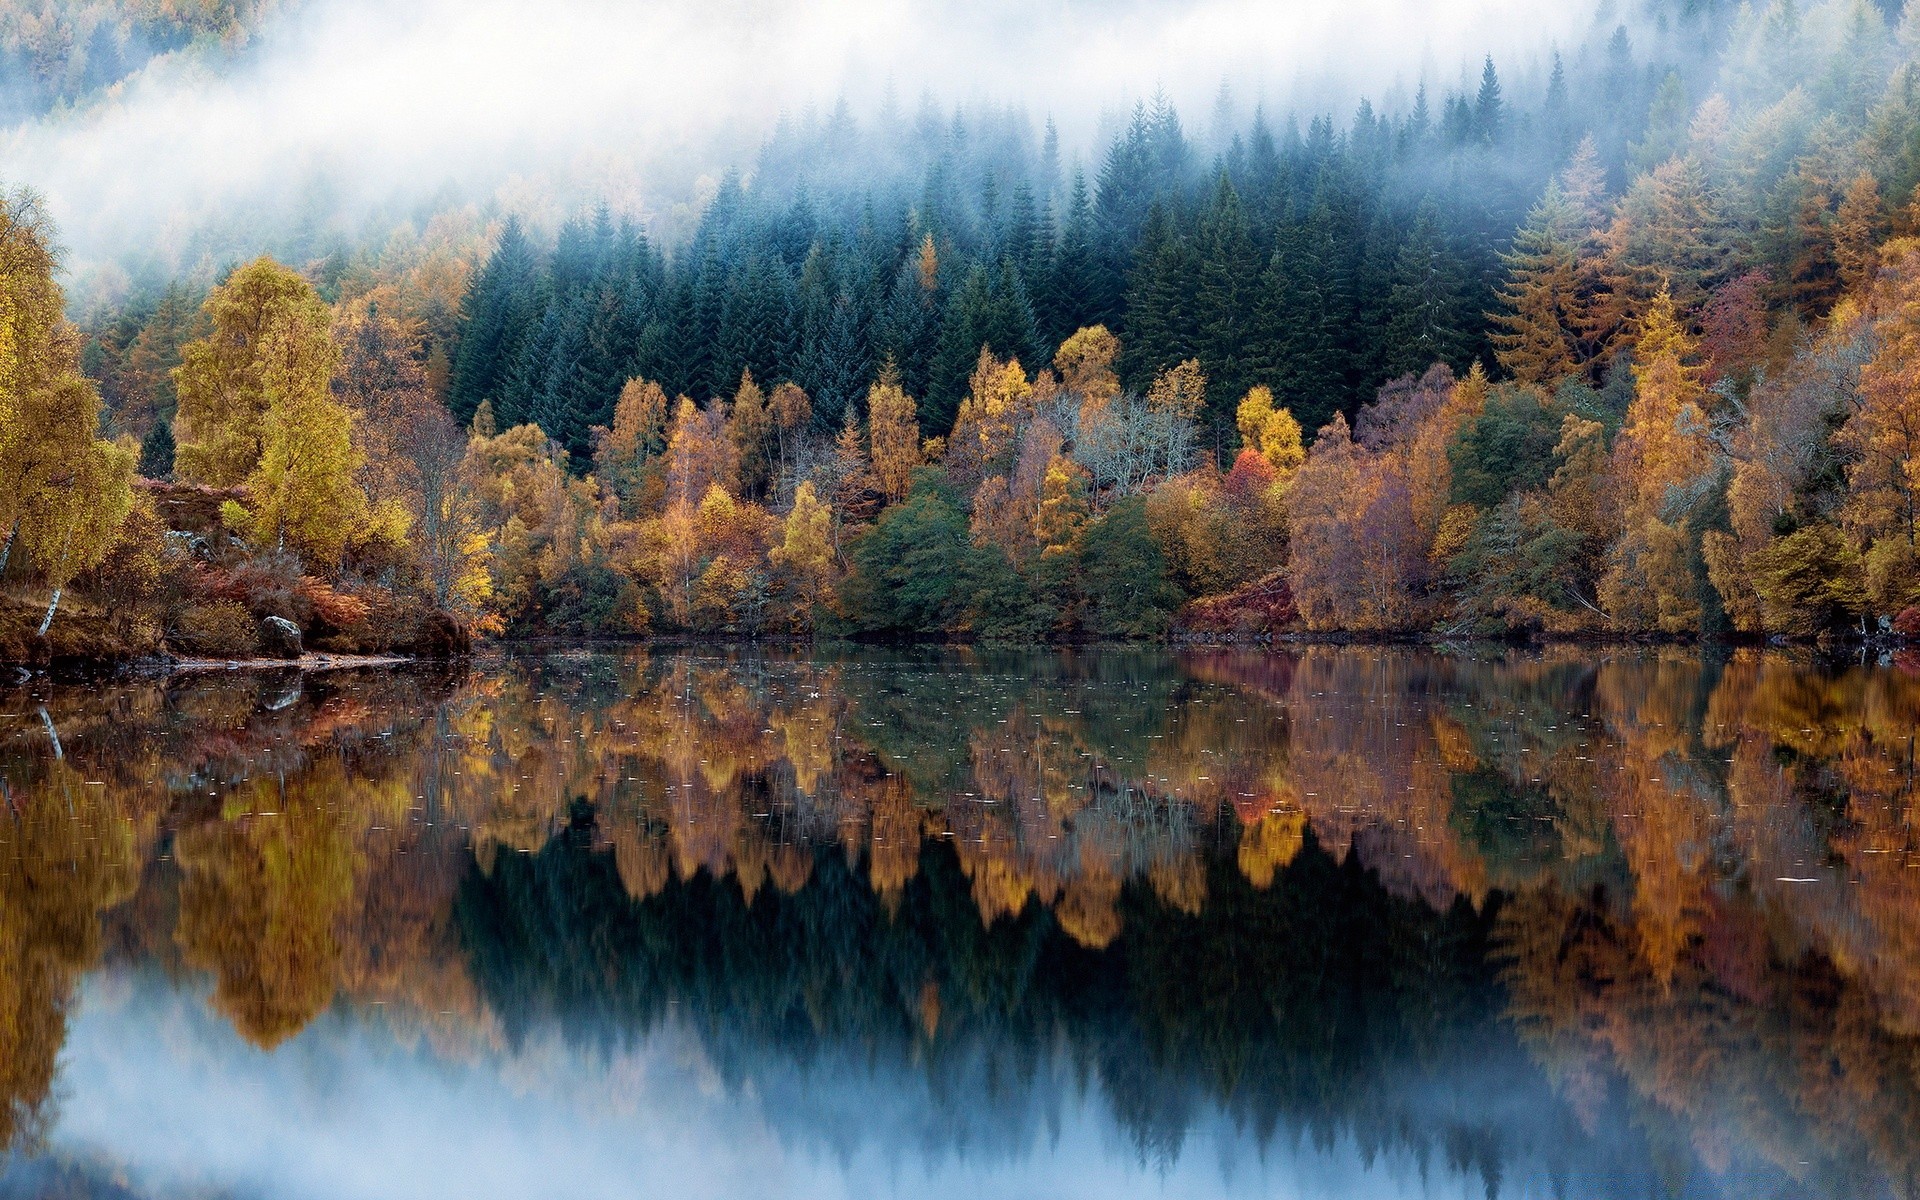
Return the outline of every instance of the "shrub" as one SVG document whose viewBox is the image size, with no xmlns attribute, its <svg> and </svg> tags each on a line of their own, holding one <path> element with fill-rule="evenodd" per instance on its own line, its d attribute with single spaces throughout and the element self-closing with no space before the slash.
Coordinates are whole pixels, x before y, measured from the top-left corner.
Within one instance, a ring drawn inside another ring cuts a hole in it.
<svg viewBox="0 0 1920 1200">
<path fill-rule="evenodd" d="M 247 657 L 258 649 L 258 633 L 256 621 L 244 605 L 232 600 L 216 600 L 208 603 L 190 605 L 183 610 L 177 620 L 174 638 L 185 648 L 209 657 Z"/>
</svg>

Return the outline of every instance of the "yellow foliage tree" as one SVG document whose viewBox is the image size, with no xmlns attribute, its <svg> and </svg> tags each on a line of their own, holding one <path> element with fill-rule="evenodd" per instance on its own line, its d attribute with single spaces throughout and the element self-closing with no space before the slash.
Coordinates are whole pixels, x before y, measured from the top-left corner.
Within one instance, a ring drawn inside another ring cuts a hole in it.
<svg viewBox="0 0 1920 1200">
<path fill-rule="evenodd" d="M 868 395 L 869 435 L 874 473 L 882 491 L 889 499 L 896 500 L 906 495 L 913 470 L 921 464 L 921 450 L 914 401 L 902 389 L 894 362 L 889 358 L 884 365 L 878 381 L 871 386 Z"/>
<path fill-rule="evenodd" d="M 1017 359 L 996 360 L 988 349 L 983 347 L 969 383 L 969 392 L 960 405 L 953 435 L 949 442 L 950 452 L 960 450 L 963 442 L 971 439 L 978 462 L 988 469 L 1012 453 L 1014 434 L 1032 394 L 1032 387 Z"/>
<path fill-rule="evenodd" d="M 794 446 L 794 441 L 812 420 L 813 408 L 810 398 L 802 388 L 790 381 L 779 384 L 770 397 L 769 405 L 775 431 L 777 454 L 777 471 L 784 477 Z"/>
<path fill-rule="evenodd" d="M 1553 182 L 1515 236 L 1513 248 L 1501 256 L 1508 273 L 1506 287 L 1498 294 L 1503 308 L 1489 316 L 1499 331 L 1491 334 L 1499 364 L 1522 383 L 1549 386 L 1574 373 L 1578 366 L 1573 328 L 1578 303 L 1578 264 L 1579 212 L 1565 197 L 1557 180 Z"/>
<path fill-rule="evenodd" d="M 1869 281 L 1878 258 L 1878 247 L 1883 237 L 1886 220 L 1878 184 L 1871 174 L 1861 171 L 1849 185 L 1837 212 L 1833 230 L 1833 253 L 1842 285 L 1849 289 L 1859 288 Z"/>
<path fill-rule="evenodd" d="M 1458 433 L 1483 412 L 1491 384 L 1483 366 L 1476 360 L 1465 379 L 1459 380 L 1445 401 L 1420 426 L 1406 448 L 1404 466 L 1413 518 L 1432 552 L 1452 503 L 1452 470 L 1448 451 Z"/>
<path fill-rule="evenodd" d="M 1306 457 L 1300 425 L 1287 408 L 1275 408 L 1271 390 L 1262 384 L 1251 388 L 1240 403 L 1236 412 L 1237 424 L 1244 444 L 1258 451 L 1284 480 L 1304 463 Z"/>
<path fill-rule="evenodd" d="M 36 574 L 52 589 L 52 598 L 38 629 L 44 637 L 57 609 L 63 588 L 77 573 L 100 562 L 112 547 L 131 505 L 131 480 L 136 456 L 132 448 L 98 439 L 99 396 L 79 367 L 79 338 L 62 316 L 63 298 L 54 277 L 60 261 L 53 230 L 33 192 L 0 193 L 0 529 L 0 573 L 5 571 L 18 543 Z"/>
<path fill-rule="evenodd" d="M 1064 554 L 1072 552 L 1082 531 L 1091 519 L 1091 511 L 1087 500 L 1083 472 L 1069 460 L 1056 453 L 1049 462 L 1041 487 L 1038 507 L 1033 524 L 1033 538 L 1045 554 Z"/>
<path fill-rule="evenodd" d="M 690 398 L 681 396 L 667 437 L 668 496 L 673 503 L 697 504 L 711 486 L 717 485 L 731 492 L 737 477 L 737 450 L 726 434 L 725 419 L 718 402 L 708 410 L 699 409 Z"/>
<path fill-rule="evenodd" d="M 668 398 L 658 383 L 637 376 L 626 382 L 616 403 L 613 424 L 600 441 L 595 464 L 598 473 L 623 500 L 637 491 L 641 469 L 665 450 L 668 412 Z"/>
<path fill-rule="evenodd" d="M 252 528 L 255 538 L 295 549 L 312 561 L 329 566 L 336 564 L 356 525 L 367 512 L 367 498 L 354 479 L 358 462 L 351 435 L 351 415 L 324 390 L 296 388 L 274 391 L 263 424 L 262 458 L 247 482 L 253 502 Z"/>
<path fill-rule="evenodd" d="M 782 541 L 770 553 L 774 565 L 791 571 L 797 582 L 797 590 L 808 609 L 830 594 L 834 565 L 831 508 L 817 497 L 812 481 L 803 481 L 795 491 L 794 503 L 784 522 Z"/>
<path fill-rule="evenodd" d="M 773 424 L 764 393 L 753 379 L 750 371 L 744 369 L 727 420 L 727 434 L 734 447 L 738 467 L 737 482 L 744 496 L 753 497 L 763 494 L 771 479 L 774 466 L 770 452 Z"/>
<path fill-rule="evenodd" d="M 1614 621 L 1625 628 L 1685 632 L 1697 627 L 1701 612 L 1693 553 L 1684 529 L 1686 515 L 1697 498 L 1696 487 L 1712 467 L 1699 368 L 1690 362 L 1695 345 L 1680 323 L 1672 296 L 1662 289 L 1649 310 L 1640 339 L 1635 395 L 1614 448 L 1615 472 L 1622 489 L 1624 534 L 1615 546 L 1599 586 L 1602 604 Z"/>
<path fill-rule="evenodd" d="M 278 398 L 326 393 L 339 353 L 328 332 L 330 314 L 304 278 L 265 256 L 240 268 L 208 296 L 203 310 L 212 332 L 183 347 L 181 365 L 173 371 L 178 396 L 176 472 L 187 481 L 222 487 L 242 485 L 255 473 L 264 454 L 269 409 Z"/>
<path fill-rule="evenodd" d="M 1081 423 L 1090 425 L 1101 417 L 1121 388 L 1114 366 L 1120 354 L 1120 342 L 1102 325 L 1081 328 L 1062 343 L 1053 361 L 1064 389 L 1080 397 Z"/>
<path fill-rule="evenodd" d="M 1833 439 L 1850 457 L 1845 523 L 1858 539 L 1871 545 L 1870 559 L 1879 562 L 1876 606 L 1884 610 L 1911 599 L 1909 589 L 1898 581 L 1913 574 L 1920 533 L 1920 242 L 1903 240 L 1888 247 L 1883 257 L 1884 266 L 1871 298 L 1876 352 L 1861 370 L 1861 402 Z"/>
</svg>

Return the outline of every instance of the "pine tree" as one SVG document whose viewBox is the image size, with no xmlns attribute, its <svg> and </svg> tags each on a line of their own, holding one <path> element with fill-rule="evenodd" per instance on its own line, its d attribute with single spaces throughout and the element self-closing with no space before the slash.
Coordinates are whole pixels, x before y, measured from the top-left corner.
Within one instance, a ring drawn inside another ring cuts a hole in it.
<svg viewBox="0 0 1920 1200">
<path fill-rule="evenodd" d="M 762 378 L 778 378 L 788 375 L 792 355 L 793 283 L 783 263 L 773 256 L 753 253 L 732 280 L 721 318 L 718 345 L 708 386 L 711 394 L 722 394 L 744 369 Z"/>
<path fill-rule="evenodd" d="M 1467 356 L 1463 307 L 1464 273 L 1439 226 L 1436 210 L 1429 204 L 1423 205 L 1410 232 L 1396 253 L 1388 296 L 1383 374 L 1388 377 L 1420 373 L 1437 362 L 1461 369 Z"/>
<path fill-rule="evenodd" d="M 1200 221 L 1196 239 L 1196 274 L 1193 303 L 1198 355 L 1214 384 L 1216 396 L 1228 397 L 1242 395 L 1253 383 L 1249 350 L 1254 334 L 1255 300 L 1260 275 L 1259 264 L 1237 191 L 1224 173 L 1217 178 L 1212 203 Z"/>
<path fill-rule="evenodd" d="M 1097 322 L 1095 311 L 1099 304 L 1095 257 L 1092 241 L 1094 232 L 1090 194 L 1083 174 L 1075 171 L 1066 214 L 1054 252 L 1047 286 L 1043 293 L 1039 311 L 1042 333 L 1049 342 L 1058 344 L 1078 328 Z"/>
<path fill-rule="evenodd" d="M 1549 154 L 1557 159 L 1564 154 L 1572 143 L 1573 129 L 1570 98 L 1564 65 L 1560 52 L 1556 48 L 1552 54 L 1552 64 L 1542 112 L 1542 125 Z"/>
<path fill-rule="evenodd" d="M 1697 497 L 1695 486 L 1711 466 L 1699 368 L 1691 363 L 1695 347 L 1681 324 L 1672 296 L 1662 289 L 1651 302 L 1637 351 L 1637 391 L 1615 446 L 1615 472 L 1625 490 L 1624 533 L 1613 548 L 1599 588 L 1602 605 L 1621 627 L 1679 633 L 1697 629 L 1702 614 L 1700 599 L 1704 570 L 1698 545 L 1689 540 L 1686 518 Z"/>
<path fill-rule="evenodd" d="M 1337 318 L 1322 289 L 1318 258 L 1311 250 L 1309 230 L 1296 224 L 1281 229 L 1262 283 L 1259 315 L 1260 342 L 1269 358 L 1262 373 L 1284 405 L 1296 413 L 1308 428 L 1317 428 L 1338 411 L 1343 399 L 1333 323 Z"/>
<path fill-rule="evenodd" d="M 938 347 L 931 371 L 928 392 L 922 414 L 922 426 L 933 434 L 943 435 L 952 428 L 967 381 L 983 346 L 989 345 L 988 331 L 993 303 L 992 288 L 985 268 L 976 264 L 967 271 L 961 286 L 950 295 L 941 324 Z"/>
<path fill-rule="evenodd" d="M 1871 278 L 1887 223 L 1877 182 L 1871 174 L 1862 172 L 1849 184 L 1838 211 L 1833 234 L 1834 252 L 1840 283 L 1848 289 L 1859 288 Z"/>
<path fill-rule="evenodd" d="M 496 397 L 518 361 L 520 342 L 528 333 L 528 304 L 533 295 L 536 266 L 534 254 L 517 217 L 507 219 L 497 246 L 469 289 L 464 307 L 466 315 L 448 394 L 449 405 L 457 418 L 467 423 L 482 400 Z"/>
<path fill-rule="evenodd" d="M 1489 145 L 1498 145 L 1504 138 L 1506 115 L 1500 82 L 1491 56 L 1486 56 L 1480 86 L 1473 105 L 1472 116 L 1473 129 L 1479 140 Z"/>
<path fill-rule="evenodd" d="M 1543 198 L 1530 214 L 1502 259 L 1507 269 L 1507 283 L 1499 294 L 1501 308 L 1488 316 L 1499 331 L 1491 335 L 1501 367 L 1522 383 L 1551 386 L 1576 371 L 1579 363 L 1572 325 L 1578 304 L 1577 215 L 1556 183 L 1550 183 Z"/>
<path fill-rule="evenodd" d="M 903 385 L 911 393 L 927 395 L 940 331 L 938 291 L 924 286 L 917 262 L 911 257 L 900 264 L 887 291 L 884 305 L 872 321 L 871 359 L 894 361 L 900 372 Z"/>
<path fill-rule="evenodd" d="M 157 420 L 142 442 L 137 470 L 142 477 L 165 480 L 172 478 L 176 450 L 170 422 L 164 419 Z"/>
<path fill-rule="evenodd" d="M 1128 295 L 1124 333 L 1123 376 L 1133 380 L 1146 380 L 1162 369 L 1199 353 L 1197 315 L 1192 288 L 1196 275 L 1193 247 L 1178 231 L 1168 210 L 1157 204 L 1152 208 L 1139 246 Z"/>
</svg>

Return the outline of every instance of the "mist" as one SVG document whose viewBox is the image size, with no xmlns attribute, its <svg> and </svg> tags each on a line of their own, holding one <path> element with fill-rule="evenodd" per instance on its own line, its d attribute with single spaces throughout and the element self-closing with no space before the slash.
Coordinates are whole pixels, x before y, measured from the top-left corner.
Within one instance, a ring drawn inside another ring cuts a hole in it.
<svg viewBox="0 0 1920 1200">
<path fill-rule="evenodd" d="M 601 197 L 669 240 L 685 230 L 726 169 L 751 170 L 753 153 L 778 120 L 847 103 L 856 120 L 925 103 L 1014 105 L 1059 125 L 1067 158 L 1096 166 L 1100 139 L 1140 97 L 1164 89 L 1193 131 L 1205 134 L 1211 114 L 1346 112 L 1363 94 L 1390 108 L 1407 103 L 1417 85 L 1464 87 L 1490 53 L 1509 80 L 1535 71 L 1550 47 L 1593 27 L 1595 7 L 1487 0 L 1433 4 L 1410 0 L 1184 0 L 1174 3 L 842 0 L 830 6 L 784 6 L 757 0 L 659 0 L 636 8 L 601 0 L 430 0 L 413 6 L 358 0 L 313 0 L 271 21 L 243 51 L 165 54 L 81 109 L 31 121 L 0 135 L 0 178 L 42 191 L 62 229 L 77 274 L 135 257 L 176 265 L 214 243 L 228 255 L 287 223 L 391 221 L 421 207 L 463 200 L 546 218 Z"/>
</svg>

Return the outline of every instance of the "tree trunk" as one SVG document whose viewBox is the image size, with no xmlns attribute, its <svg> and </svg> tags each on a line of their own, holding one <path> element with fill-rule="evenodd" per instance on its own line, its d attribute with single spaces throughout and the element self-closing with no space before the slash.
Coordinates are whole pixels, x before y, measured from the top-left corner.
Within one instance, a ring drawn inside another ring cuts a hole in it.
<svg viewBox="0 0 1920 1200">
<path fill-rule="evenodd" d="M 51 743 L 56 759 L 64 760 L 63 748 L 56 727 L 44 705 L 38 708 L 38 714 L 41 718 Z"/>
<path fill-rule="evenodd" d="M 17 517 L 7 536 L 4 546 L 0 546 L 0 577 L 4 576 L 10 557 L 12 547 L 16 539 L 21 521 Z"/>
<path fill-rule="evenodd" d="M 44 638 L 47 634 L 62 594 L 63 587 L 56 587 L 53 592 L 51 600 L 42 621 L 38 627 L 37 636 Z"/>
</svg>

